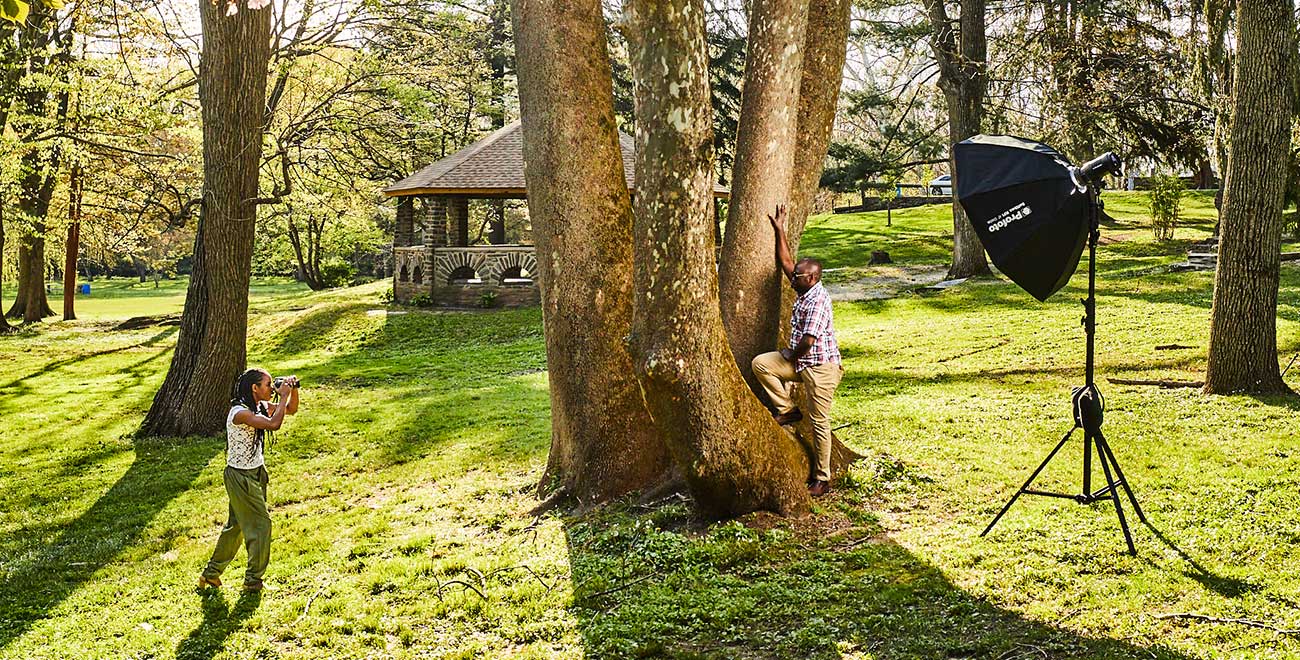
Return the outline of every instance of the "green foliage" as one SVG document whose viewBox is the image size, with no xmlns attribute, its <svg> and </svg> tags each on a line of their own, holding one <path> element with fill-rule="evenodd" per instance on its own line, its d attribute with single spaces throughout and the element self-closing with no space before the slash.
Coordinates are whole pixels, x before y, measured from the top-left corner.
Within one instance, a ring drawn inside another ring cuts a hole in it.
<svg viewBox="0 0 1300 660">
<path fill-rule="evenodd" d="M 479 299 L 479 307 L 486 308 L 491 308 L 496 306 L 499 295 L 497 291 L 489 289 L 481 293 Z"/>
<path fill-rule="evenodd" d="M 1177 227 L 1184 189 L 1183 181 L 1179 177 L 1166 174 L 1159 174 L 1151 178 L 1150 201 L 1150 209 L 1153 233 L 1157 240 L 1166 241 L 1171 240 Z"/>
<path fill-rule="evenodd" d="M 2 0 L 0 3 L 0 20 L 4 20 L 19 24 L 25 23 L 30 10 L 28 3 L 23 0 Z"/>
<path fill-rule="evenodd" d="M 350 283 L 356 274 L 355 269 L 352 265 L 340 259 L 333 259 L 325 263 L 321 268 L 321 281 L 327 287 L 332 288 L 344 286 Z"/>
<path fill-rule="evenodd" d="M 423 293 L 413 297 L 410 301 L 410 304 L 416 307 L 424 308 L 433 307 L 433 301 L 431 295 L 427 293 Z"/>
</svg>

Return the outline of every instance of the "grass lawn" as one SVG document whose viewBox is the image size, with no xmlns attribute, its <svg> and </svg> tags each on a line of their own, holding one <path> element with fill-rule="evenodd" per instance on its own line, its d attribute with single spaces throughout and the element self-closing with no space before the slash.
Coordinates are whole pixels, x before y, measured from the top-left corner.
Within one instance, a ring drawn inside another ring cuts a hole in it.
<svg viewBox="0 0 1300 660">
<path fill-rule="evenodd" d="M 1105 197 L 1117 224 L 1106 227 L 1099 257 L 1098 375 L 1108 403 L 1105 431 L 1153 526 L 1134 526 L 1138 557 L 1127 556 L 1111 507 L 1040 498 L 1022 499 L 987 539 L 978 533 L 1069 426 L 1069 387 L 1082 383 L 1084 271 L 1046 304 L 1002 280 L 976 280 L 937 295 L 837 304 L 835 319 L 847 367 L 833 414 L 847 442 L 868 455 L 805 520 L 760 515 L 704 527 L 675 499 L 652 508 L 618 503 L 582 518 L 528 515 L 549 444 L 547 377 L 539 310 L 435 312 L 387 308 L 378 301 L 385 282 L 317 294 L 286 282 L 259 282 L 252 295 L 250 362 L 304 379 L 302 411 L 271 442 L 269 453 L 274 540 L 266 595 L 240 598 L 243 552 L 227 572 L 227 588 L 200 596 L 192 587 L 225 518 L 223 438 L 135 439 L 131 437 L 166 370 L 175 327 L 112 331 L 115 319 L 179 311 L 185 283 L 96 282 L 75 323 L 49 322 L 0 339 L 0 658 L 606 658 L 1300 658 L 1297 633 L 1169 615 L 1246 619 L 1291 632 L 1300 627 L 1300 454 L 1291 431 L 1300 402 L 1293 398 L 1207 397 L 1194 390 L 1108 385 L 1105 377 L 1197 380 L 1204 369 L 1213 274 L 1168 270 L 1213 224 L 1212 196 L 1193 194 L 1173 242 L 1153 242 L 1140 193 Z M 881 213 L 820 217 L 811 222 L 802 252 L 823 258 L 839 278 L 871 276 L 870 250 L 885 249 L 902 265 L 943 263 L 951 227 L 946 206 L 896 211 L 890 228 Z M 1278 317 L 1281 360 L 1300 349 L 1300 269 L 1284 267 Z M 1040 487 L 1078 490 L 1078 441 L 1045 472 Z M 1300 368 L 1286 378 L 1300 388 Z"/>
</svg>

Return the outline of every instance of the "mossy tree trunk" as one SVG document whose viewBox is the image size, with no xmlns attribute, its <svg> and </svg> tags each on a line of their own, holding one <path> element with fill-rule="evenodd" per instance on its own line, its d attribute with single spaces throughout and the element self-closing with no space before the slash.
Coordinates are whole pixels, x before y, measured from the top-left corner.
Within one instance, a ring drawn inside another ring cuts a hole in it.
<svg viewBox="0 0 1300 660">
<path fill-rule="evenodd" d="M 719 306 L 711 196 L 713 183 L 711 116 L 703 0 L 632 0 L 625 7 L 635 91 L 638 188 L 634 203 L 634 297 L 631 342 L 635 369 L 650 412 L 677 464 L 682 468 L 699 510 L 711 517 L 722 518 L 762 509 L 790 515 L 806 511 L 810 503 L 804 482 L 807 457 L 795 439 L 778 427 L 746 385 L 729 347 Z"/>
<path fill-rule="evenodd" d="M 801 75 L 809 0 L 755 0 L 750 9 L 748 44 L 729 207 L 719 268 L 722 319 L 737 366 L 755 394 L 763 391 L 752 374 L 751 361 L 756 355 L 773 350 L 777 341 L 777 327 L 773 321 L 780 312 L 781 278 L 776 267 L 773 232 L 766 215 L 775 213 L 776 205 L 790 203 L 799 133 Z"/>
<path fill-rule="evenodd" d="M 1238 0 L 1235 86 L 1218 264 L 1215 277 L 1205 393 L 1288 391 L 1279 373 L 1276 339 L 1276 310 L 1278 293 L 1283 200 L 1290 135 L 1292 91 L 1286 77 L 1279 79 L 1278 72 L 1290 71 L 1295 47 L 1295 23 L 1291 4 L 1282 0 Z"/>
<path fill-rule="evenodd" d="M 245 367 L 248 294 L 258 195 L 258 171 L 262 153 L 272 13 L 270 8 L 251 10 L 241 1 L 237 14 L 225 16 L 226 4 L 199 0 L 203 39 L 199 87 L 203 133 L 204 172 L 203 201 L 196 233 L 193 267 L 172 363 L 140 430 L 147 435 L 217 434 L 223 427 L 233 381 Z"/>
<path fill-rule="evenodd" d="M 625 340 L 632 326 L 632 205 L 625 180 L 613 109 L 612 80 L 600 0 L 514 0 L 513 11 L 529 211 L 536 248 L 546 338 L 552 421 L 551 449 L 541 490 L 560 486 L 585 506 L 652 485 L 668 473 L 672 463 L 642 398 Z"/>
</svg>

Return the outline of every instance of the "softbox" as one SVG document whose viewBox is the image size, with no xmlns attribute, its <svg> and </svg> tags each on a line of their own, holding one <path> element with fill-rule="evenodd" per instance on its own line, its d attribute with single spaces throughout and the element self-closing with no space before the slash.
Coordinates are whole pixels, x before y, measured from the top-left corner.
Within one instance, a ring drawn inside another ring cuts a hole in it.
<svg viewBox="0 0 1300 660">
<path fill-rule="evenodd" d="M 1076 181 L 1077 173 L 1061 154 L 1047 145 L 1012 136 L 977 135 L 955 145 L 954 152 L 957 197 L 988 255 L 1001 272 L 1040 301 L 1044 301 L 1067 283 L 1077 267 L 1090 230 L 1088 188 Z"/>
</svg>

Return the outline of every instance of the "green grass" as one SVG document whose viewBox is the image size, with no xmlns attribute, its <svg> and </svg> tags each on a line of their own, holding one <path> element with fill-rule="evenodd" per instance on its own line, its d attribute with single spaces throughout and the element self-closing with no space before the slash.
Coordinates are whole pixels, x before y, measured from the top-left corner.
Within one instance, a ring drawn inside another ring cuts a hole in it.
<svg viewBox="0 0 1300 660">
<path fill-rule="evenodd" d="M 0 342 L 0 658 L 726 657 L 765 658 L 1300 658 L 1298 638 L 1242 625 L 1159 618 L 1180 611 L 1300 629 L 1300 479 L 1292 424 L 1300 406 L 1294 398 L 1206 397 L 1195 391 L 1107 385 L 1104 377 L 1198 379 L 1204 368 L 1212 274 L 1171 272 L 1167 267 L 1213 228 L 1211 197 L 1192 196 L 1174 242 L 1153 242 L 1140 194 L 1107 195 L 1113 217 L 1100 251 L 1098 369 L 1108 401 L 1106 432 L 1154 528 L 1134 524 L 1139 556 L 1125 555 L 1112 509 L 1037 498 L 1020 501 L 987 539 L 978 533 L 1069 425 L 1068 388 L 1082 382 L 1081 273 L 1045 305 L 1001 279 L 977 280 L 940 294 L 836 305 L 837 326 L 847 369 L 833 413 L 847 442 L 869 455 L 807 519 L 785 521 L 763 515 L 702 527 L 679 500 L 653 508 L 616 504 L 582 518 L 528 515 L 549 444 L 548 398 L 539 310 L 392 313 L 377 301 L 384 283 L 316 294 L 279 281 L 253 291 L 250 361 L 305 379 L 303 409 L 272 442 L 269 457 L 274 540 L 268 593 L 259 599 L 197 594 L 191 588 L 225 517 L 222 439 L 134 440 L 130 437 L 166 370 L 175 328 L 113 331 L 114 319 L 179 309 L 184 282 L 153 294 L 125 284 L 78 304 L 83 321 L 43 323 Z M 870 275 L 869 249 L 886 249 L 902 264 L 942 264 L 950 225 L 945 206 L 895 212 L 893 228 L 878 213 L 817 218 L 811 223 L 802 253 L 820 256 L 843 277 Z M 1283 360 L 1298 349 L 1300 270 L 1284 266 L 1278 329 Z M 1080 451 L 1075 443 L 1044 473 L 1042 487 L 1077 490 Z M 226 575 L 238 584 L 242 553 Z"/>
</svg>

